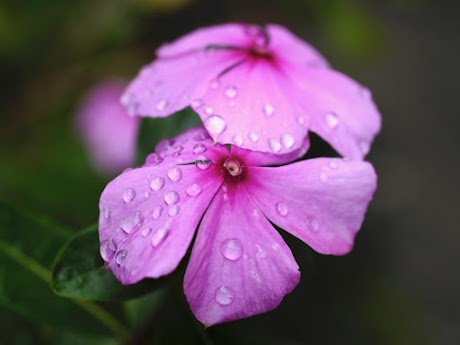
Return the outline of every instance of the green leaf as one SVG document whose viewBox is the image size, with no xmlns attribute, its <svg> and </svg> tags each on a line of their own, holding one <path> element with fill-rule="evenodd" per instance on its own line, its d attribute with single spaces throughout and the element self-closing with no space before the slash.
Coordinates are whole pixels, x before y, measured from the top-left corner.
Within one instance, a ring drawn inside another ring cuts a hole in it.
<svg viewBox="0 0 460 345">
<path fill-rule="evenodd" d="M 104 267 L 104 262 L 100 256 L 99 251 L 99 241 L 97 227 L 94 226 L 77 234 L 65 244 L 57 256 L 53 268 L 52 286 L 55 292 L 61 296 L 88 300 L 111 301 L 120 301 L 134 298 L 142 295 L 164 286 L 169 277 L 154 280 L 150 279 L 144 280 L 137 284 L 125 286 L 118 282 L 111 271 Z"/>
<path fill-rule="evenodd" d="M 200 125 L 201 121 L 197 114 L 189 107 L 188 107 L 171 116 L 164 118 L 144 118 L 142 121 L 138 138 L 137 162 L 138 166 L 143 164 L 146 156 L 150 153 L 154 152 L 154 148 L 159 141 L 163 139 L 169 139 L 174 137 L 189 128 L 195 127 Z"/>
</svg>

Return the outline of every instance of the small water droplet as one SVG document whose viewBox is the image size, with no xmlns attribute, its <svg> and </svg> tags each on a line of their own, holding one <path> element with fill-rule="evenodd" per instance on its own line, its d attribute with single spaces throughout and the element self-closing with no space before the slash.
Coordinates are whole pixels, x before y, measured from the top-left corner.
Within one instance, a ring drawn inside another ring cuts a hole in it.
<svg viewBox="0 0 460 345">
<path fill-rule="evenodd" d="M 180 207 L 178 205 L 175 205 L 171 206 L 168 210 L 168 212 L 169 216 L 173 217 L 177 215 L 180 211 Z"/>
<path fill-rule="evenodd" d="M 306 222 L 308 227 L 311 232 L 315 233 L 319 232 L 320 228 L 320 225 L 318 221 L 314 216 L 311 216 L 307 218 Z"/>
<path fill-rule="evenodd" d="M 196 141 L 203 141 L 209 138 L 210 138 L 208 133 L 203 129 L 199 129 L 194 136 L 193 140 L 194 139 Z"/>
<path fill-rule="evenodd" d="M 128 106 L 131 101 L 134 97 L 134 95 L 130 92 L 124 92 L 120 98 L 120 102 L 124 107 Z"/>
<path fill-rule="evenodd" d="M 299 117 L 296 118 L 298 124 L 302 126 L 305 122 L 304 118 L 299 116 Z"/>
<path fill-rule="evenodd" d="M 226 126 L 225 122 L 221 116 L 215 115 L 213 115 L 209 117 L 204 121 L 204 125 L 210 134 L 219 134 L 223 132 L 226 128 Z"/>
<path fill-rule="evenodd" d="M 107 239 L 101 243 L 100 250 L 101 257 L 102 257 L 105 262 L 110 262 L 113 258 L 115 254 L 116 250 L 116 246 L 112 239 Z"/>
<path fill-rule="evenodd" d="M 261 246 L 256 244 L 255 246 L 257 251 L 256 252 L 256 258 L 260 260 L 261 259 L 263 259 L 267 257 L 267 251 Z"/>
<path fill-rule="evenodd" d="M 232 302 L 234 298 L 233 294 L 230 288 L 229 288 L 225 286 L 222 286 L 216 290 L 215 295 L 215 301 L 219 304 L 223 306 L 230 305 Z"/>
<path fill-rule="evenodd" d="M 274 107 L 270 104 L 266 103 L 268 104 L 265 104 L 263 108 L 263 112 L 268 116 L 272 116 L 274 112 Z"/>
<path fill-rule="evenodd" d="M 255 218 L 260 218 L 262 215 L 262 211 L 261 213 L 260 209 L 256 208 L 257 209 L 253 209 L 252 214 Z"/>
<path fill-rule="evenodd" d="M 164 228 L 161 228 L 157 230 L 152 237 L 152 238 L 151 242 L 154 247 L 157 247 L 160 243 L 164 241 L 168 234 L 168 230 Z"/>
<path fill-rule="evenodd" d="M 294 144 L 294 139 L 292 135 L 286 133 L 281 135 L 281 143 L 287 148 L 291 148 Z"/>
<path fill-rule="evenodd" d="M 196 143 L 193 147 L 193 152 L 194 154 L 198 154 L 203 153 L 207 151 L 207 147 L 204 144 L 200 143 Z"/>
<path fill-rule="evenodd" d="M 111 223 L 111 214 L 109 209 L 107 206 L 103 206 L 100 211 L 99 226 L 102 230 L 103 229 L 107 228 Z"/>
<path fill-rule="evenodd" d="M 144 227 L 146 228 L 142 229 L 141 233 L 143 237 L 147 237 L 152 231 L 152 228 L 150 227 Z"/>
<path fill-rule="evenodd" d="M 225 91 L 225 95 L 229 98 L 231 99 L 237 96 L 237 90 L 235 86 L 231 85 L 228 85 Z"/>
<path fill-rule="evenodd" d="M 235 261 L 242 257 L 243 251 L 242 242 L 238 239 L 233 238 L 231 239 L 227 239 L 222 242 L 221 247 L 221 254 L 227 259 L 231 261 Z"/>
<path fill-rule="evenodd" d="M 180 199 L 179 194 L 175 191 L 172 190 L 168 192 L 164 195 L 164 200 L 168 205 L 172 205 L 177 203 L 179 200 Z"/>
<path fill-rule="evenodd" d="M 269 140 L 268 138 L 268 143 L 271 150 L 276 153 L 280 151 L 281 150 L 281 146 L 280 142 L 277 139 L 271 138 Z"/>
<path fill-rule="evenodd" d="M 364 87 L 360 87 L 359 92 L 360 96 L 368 100 L 370 100 L 372 98 L 372 94 L 371 92 L 368 88 Z"/>
<path fill-rule="evenodd" d="M 211 107 L 207 107 L 204 109 L 204 113 L 208 115 L 212 115 L 214 111 L 215 110 Z"/>
<path fill-rule="evenodd" d="M 339 124 L 339 120 L 337 114 L 333 112 L 330 112 L 325 115 L 325 121 L 328 127 L 332 129 L 335 129 Z"/>
<path fill-rule="evenodd" d="M 271 245 L 273 246 L 271 246 L 274 251 L 280 250 L 278 249 L 280 248 L 279 244 L 275 243 L 273 244 Z"/>
<path fill-rule="evenodd" d="M 191 102 L 191 106 L 193 109 L 197 109 L 203 106 L 204 105 L 204 101 L 201 99 L 196 99 Z"/>
<path fill-rule="evenodd" d="M 288 208 L 286 204 L 282 202 L 278 202 L 275 206 L 276 210 L 279 215 L 284 217 L 287 216 L 288 212 L 289 212 Z"/>
<path fill-rule="evenodd" d="M 211 81 L 210 86 L 211 89 L 215 89 L 219 88 L 220 85 L 220 81 L 216 79 L 215 79 Z"/>
<path fill-rule="evenodd" d="M 122 198 L 125 203 L 129 203 L 130 202 L 135 198 L 136 194 L 135 190 L 133 188 L 129 187 L 130 188 L 127 188 L 123 191 Z"/>
<path fill-rule="evenodd" d="M 160 164 L 163 160 L 163 158 L 159 155 L 156 153 L 150 153 L 146 158 L 146 165 L 148 165 L 155 166 Z"/>
<path fill-rule="evenodd" d="M 179 168 L 175 167 L 168 170 L 167 175 L 170 180 L 174 182 L 181 180 L 182 176 L 182 172 Z"/>
<path fill-rule="evenodd" d="M 153 191 L 157 191 L 162 189 L 165 183 L 165 179 L 159 176 L 155 176 L 151 181 L 150 183 L 150 187 Z"/>
<path fill-rule="evenodd" d="M 150 191 L 149 193 L 148 191 L 144 193 L 144 196 L 146 199 L 150 197 Z"/>
<path fill-rule="evenodd" d="M 143 222 L 143 217 L 141 212 L 139 211 L 138 211 L 132 214 L 131 214 L 124 218 L 120 224 L 120 228 L 128 234 L 130 234 L 134 232 L 140 228 L 142 226 Z"/>
<path fill-rule="evenodd" d="M 255 143 L 258 142 L 259 138 L 259 137 L 256 133 L 252 132 L 249 132 L 248 134 L 248 138 L 253 142 Z"/>
<path fill-rule="evenodd" d="M 212 164 L 212 162 L 206 156 L 202 155 L 201 155 L 197 157 L 197 159 L 195 163 L 197 167 L 201 170 L 206 170 L 210 168 Z"/>
<path fill-rule="evenodd" d="M 325 172 L 321 172 L 320 174 L 320 178 L 321 182 L 327 182 L 328 180 L 328 176 Z"/>
<path fill-rule="evenodd" d="M 125 249 L 121 249 L 116 255 L 115 260 L 117 265 L 122 265 L 125 260 L 125 259 L 127 255 L 127 250 Z"/>
<path fill-rule="evenodd" d="M 338 166 L 337 161 L 334 160 L 330 160 L 328 164 L 329 168 L 334 169 L 336 169 Z"/>
<path fill-rule="evenodd" d="M 161 214 L 162 214 L 163 208 L 162 206 L 158 206 L 154 208 L 152 212 L 152 218 L 156 220 L 156 219 L 160 218 Z"/>
<path fill-rule="evenodd" d="M 241 136 L 237 135 L 236 135 L 234 136 L 233 136 L 232 140 L 235 145 L 240 146 L 243 144 L 243 138 Z"/>
<path fill-rule="evenodd" d="M 161 112 L 165 110 L 168 105 L 168 101 L 165 99 L 161 99 L 156 105 L 156 109 Z"/>
<path fill-rule="evenodd" d="M 186 194 L 193 197 L 198 195 L 202 192 L 202 188 L 199 184 L 195 183 L 186 188 Z"/>
</svg>

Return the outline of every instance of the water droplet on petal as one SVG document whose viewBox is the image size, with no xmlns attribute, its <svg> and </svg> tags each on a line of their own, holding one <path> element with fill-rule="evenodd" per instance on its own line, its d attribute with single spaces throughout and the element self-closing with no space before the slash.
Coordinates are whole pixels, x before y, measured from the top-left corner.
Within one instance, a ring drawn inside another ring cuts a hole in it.
<svg viewBox="0 0 460 345">
<path fill-rule="evenodd" d="M 204 101 L 201 99 L 196 99 L 191 102 L 191 106 L 193 109 L 197 109 L 203 106 L 204 105 Z"/>
<path fill-rule="evenodd" d="M 320 225 L 318 221 L 314 216 L 311 216 L 306 219 L 307 225 L 310 231 L 315 233 L 319 232 L 320 228 Z"/>
<path fill-rule="evenodd" d="M 221 254 L 227 259 L 231 261 L 235 261 L 242 257 L 243 251 L 242 242 L 238 239 L 233 239 L 235 238 L 231 239 L 227 239 L 222 242 L 220 250 L 221 250 Z"/>
<path fill-rule="evenodd" d="M 296 118 L 298 124 L 302 126 L 305 122 L 304 118 L 299 116 L 298 118 L 297 116 L 297 120 Z"/>
<path fill-rule="evenodd" d="M 275 206 L 276 210 L 279 215 L 284 217 L 287 216 L 289 210 L 286 204 L 282 202 L 278 202 Z"/>
<path fill-rule="evenodd" d="M 280 151 L 281 150 L 281 146 L 280 142 L 277 139 L 271 138 L 269 140 L 268 138 L 268 143 L 271 150 L 276 153 Z"/>
<path fill-rule="evenodd" d="M 194 154 L 198 154 L 203 153 L 207 151 L 207 147 L 205 145 L 201 143 L 198 143 L 193 146 L 193 152 Z"/>
<path fill-rule="evenodd" d="M 122 265 L 123 261 L 124 262 L 127 255 L 127 250 L 125 249 L 121 249 L 116 255 L 115 260 L 117 265 Z"/>
<path fill-rule="evenodd" d="M 187 187 L 186 191 L 187 195 L 191 196 L 193 197 L 198 195 L 202 192 L 202 188 L 199 184 L 195 183 Z"/>
<path fill-rule="evenodd" d="M 143 237 L 147 237 L 152 231 L 152 228 L 150 227 L 144 227 L 146 228 L 142 229 L 141 233 Z"/>
<path fill-rule="evenodd" d="M 124 92 L 120 98 L 120 102 L 124 107 L 128 106 L 131 101 L 134 97 L 134 95 L 130 92 Z"/>
<path fill-rule="evenodd" d="M 235 145 L 240 146 L 243 144 L 243 140 L 241 136 L 237 135 L 236 135 L 234 136 L 233 136 L 232 140 Z"/>
<path fill-rule="evenodd" d="M 209 138 L 210 138 L 208 133 L 203 129 L 199 129 L 194 136 L 194 140 L 197 141 L 203 141 Z"/>
<path fill-rule="evenodd" d="M 161 176 L 157 176 L 153 178 L 150 183 L 150 187 L 153 191 L 157 191 L 162 189 L 165 183 L 165 182 L 164 178 L 160 177 Z"/>
<path fill-rule="evenodd" d="M 210 85 L 211 89 L 215 89 L 219 88 L 220 84 L 219 80 L 215 79 L 211 81 Z"/>
<path fill-rule="evenodd" d="M 222 133 L 226 128 L 226 126 L 225 122 L 221 116 L 215 115 L 213 115 L 209 117 L 204 121 L 204 125 L 209 132 L 210 133 L 215 135 L 218 134 Z"/>
<path fill-rule="evenodd" d="M 330 160 L 328 164 L 329 168 L 334 169 L 336 169 L 338 165 L 336 161 L 334 160 Z"/>
<path fill-rule="evenodd" d="M 165 110 L 168 105 L 168 101 L 165 99 L 161 99 L 156 105 L 156 109 L 161 112 Z"/>
<path fill-rule="evenodd" d="M 173 217 L 177 215 L 180 211 L 180 207 L 178 205 L 174 205 L 170 207 L 168 211 L 169 216 Z"/>
<path fill-rule="evenodd" d="M 209 158 L 203 155 L 199 155 L 201 156 L 198 156 L 196 161 L 195 163 L 197 167 L 201 170 L 206 170 L 210 168 L 212 164 L 212 163 L 209 159 Z"/>
<path fill-rule="evenodd" d="M 328 176 L 325 172 L 321 172 L 320 174 L 320 178 L 321 182 L 327 182 L 328 180 Z"/>
<path fill-rule="evenodd" d="M 325 121 L 328 127 L 332 129 L 336 128 L 339 124 L 339 120 L 337 114 L 334 113 L 334 112 L 330 112 L 325 115 Z"/>
<path fill-rule="evenodd" d="M 225 91 L 225 95 L 229 98 L 231 99 L 237 96 L 237 90 L 235 86 L 231 85 L 228 85 Z"/>
<path fill-rule="evenodd" d="M 170 205 L 176 204 L 179 200 L 180 198 L 178 193 L 172 190 L 171 190 L 164 195 L 164 199 L 167 204 Z"/>
<path fill-rule="evenodd" d="M 292 135 L 286 133 L 281 135 L 281 143 L 287 148 L 291 148 L 294 144 L 294 139 Z"/>
<path fill-rule="evenodd" d="M 99 227 L 102 229 L 104 229 L 108 227 L 111 223 L 111 214 L 109 209 L 107 206 L 103 206 L 101 209 L 99 221 Z"/>
<path fill-rule="evenodd" d="M 130 234 L 134 232 L 140 228 L 142 226 L 143 222 L 143 217 L 141 212 L 139 211 L 138 211 L 132 214 L 131 214 L 124 218 L 120 224 L 120 228 L 128 234 Z"/>
<path fill-rule="evenodd" d="M 208 115 L 212 115 L 214 111 L 215 110 L 211 107 L 207 107 L 204 109 L 204 113 Z"/>
<path fill-rule="evenodd" d="M 116 246 L 112 239 L 109 239 L 102 242 L 100 248 L 100 252 L 101 256 L 105 262 L 110 262 L 113 258 L 115 254 L 116 250 Z"/>
<path fill-rule="evenodd" d="M 135 198 L 136 194 L 135 190 L 134 189 L 129 187 L 130 188 L 127 188 L 123 191 L 122 198 L 125 203 L 129 203 L 130 202 Z"/>
<path fill-rule="evenodd" d="M 267 257 L 267 252 L 263 247 L 259 245 L 255 245 L 257 251 L 256 254 L 256 258 L 260 260 L 261 259 L 263 259 Z"/>
<path fill-rule="evenodd" d="M 164 228 L 161 228 L 157 230 L 152 237 L 152 238 L 151 242 L 154 247 L 157 247 L 160 243 L 164 241 L 168 234 L 168 230 Z"/>
<path fill-rule="evenodd" d="M 170 180 L 174 182 L 181 180 L 182 176 L 182 172 L 179 168 L 175 167 L 168 170 L 167 175 Z"/>
<path fill-rule="evenodd" d="M 256 133 L 252 132 L 250 132 L 248 133 L 248 137 L 252 142 L 256 143 L 254 142 L 258 142 L 259 138 L 259 137 Z"/>
<path fill-rule="evenodd" d="M 225 286 L 222 286 L 216 290 L 215 295 L 215 301 L 219 304 L 223 306 L 230 305 L 232 302 L 234 297 L 232 292 L 231 289 Z"/>
<path fill-rule="evenodd" d="M 162 206 L 158 206 L 154 208 L 152 212 L 152 218 L 156 220 L 156 219 L 160 218 L 161 214 L 162 214 L 163 208 Z"/>
<path fill-rule="evenodd" d="M 268 104 L 265 104 L 263 108 L 263 112 L 268 116 L 272 116 L 274 112 L 274 107 L 270 104 L 266 103 Z"/>
<path fill-rule="evenodd" d="M 150 153 L 146 158 L 146 165 L 148 165 L 155 166 L 160 164 L 163 160 L 163 158 L 159 155 L 156 153 Z"/>
</svg>

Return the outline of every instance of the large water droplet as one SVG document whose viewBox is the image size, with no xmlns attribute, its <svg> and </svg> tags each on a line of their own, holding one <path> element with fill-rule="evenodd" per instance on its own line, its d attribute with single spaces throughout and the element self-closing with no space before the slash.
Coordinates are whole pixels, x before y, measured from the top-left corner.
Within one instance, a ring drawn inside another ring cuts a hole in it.
<svg viewBox="0 0 460 345">
<path fill-rule="evenodd" d="M 281 149 L 281 144 L 277 139 L 271 138 L 269 140 L 268 138 L 268 143 L 271 150 L 276 153 L 280 151 Z"/>
<path fill-rule="evenodd" d="M 168 230 L 164 228 L 161 228 L 157 230 L 152 237 L 152 238 L 151 242 L 154 247 L 157 247 L 160 243 L 164 241 L 168 234 Z"/>
<path fill-rule="evenodd" d="M 122 198 L 125 203 L 129 203 L 130 202 L 135 198 L 136 194 L 135 190 L 133 188 L 129 187 L 130 188 L 127 188 L 123 191 Z"/>
<path fill-rule="evenodd" d="M 165 99 L 161 99 L 156 105 L 156 109 L 161 112 L 165 110 L 168 105 L 168 101 Z"/>
<path fill-rule="evenodd" d="M 153 178 L 150 183 L 150 187 L 153 191 L 157 191 L 163 188 L 165 182 L 164 178 L 160 177 L 161 176 L 157 176 Z"/>
<path fill-rule="evenodd" d="M 231 239 L 227 239 L 222 242 L 220 250 L 221 250 L 221 254 L 227 259 L 231 261 L 235 261 L 242 257 L 243 251 L 242 242 L 238 239 L 233 238 Z"/>
<path fill-rule="evenodd" d="M 248 133 L 248 137 L 252 142 L 256 143 L 254 142 L 258 142 L 259 138 L 259 137 L 256 133 L 252 132 L 250 132 Z"/>
<path fill-rule="evenodd" d="M 207 151 L 207 147 L 204 144 L 200 143 L 196 143 L 193 147 L 193 152 L 194 154 L 198 154 L 203 153 Z"/>
<path fill-rule="evenodd" d="M 337 114 L 333 112 L 330 112 L 325 115 L 325 121 L 328 127 L 332 129 L 336 128 L 339 124 L 339 120 Z"/>
<path fill-rule="evenodd" d="M 195 183 L 186 188 L 186 194 L 193 197 L 198 195 L 202 192 L 202 188 L 199 184 Z"/>
<path fill-rule="evenodd" d="M 279 215 L 284 217 L 287 216 L 288 212 L 289 212 L 288 208 L 286 204 L 282 202 L 278 202 L 275 206 L 275 208 L 277 212 Z"/>
<path fill-rule="evenodd" d="M 152 212 L 152 218 L 156 220 L 156 219 L 160 218 L 163 210 L 163 207 L 162 206 L 158 206 L 154 208 Z"/>
<path fill-rule="evenodd" d="M 265 104 L 263 108 L 263 112 L 268 116 L 272 116 L 274 112 L 274 107 L 270 104 L 266 103 L 268 104 Z"/>
<path fill-rule="evenodd" d="M 320 178 L 321 182 L 327 182 L 328 180 L 328 176 L 325 172 L 321 172 L 320 174 Z"/>
<path fill-rule="evenodd" d="M 164 195 L 164 199 L 167 204 L 170 205 L 176 204 L 179 200 L 180 199 L 179 194 L 175 191 L 171 190 Z"/>
<path fill-rule="evenodd" d="M 212 164 L 212 163 L 209 159 L 209 158 L 203 155 L 199 155 L 201 156 L 198 156 L 196 161 L 195 163 L 197 167 L 201 170 L 206 170 L 210 168 Z"/>
<path fill-rule="evenodd" d="M 174 205 L 170 207 L 168 211 L 169 216 L 173 217 L 179 214 L 180 210 L 180 207 L 178 205 Z"/>
<path fill-rule="evenodd" d="M 193 109 L 197 109 L 201 107 L 205 104 L 203 100 L 201 99 L 196 99 L 191 102 L 191 106 Z"/>
<path fill-rule="evenodd" d="M 294 139 L 292 135 L 286 133 L 281 135 L 281 142 L 285 148 L 291 148 L 294 144 Z"/>
<path fill-rule="evenodd" d="M 182 172 L 179 168 L 175 167 L 170 169 L 169 169 L 167 173 L 168 178 L 172 181 L 175 182 L 179 181 L 182 177 Z"/>
<path fill-rule="evenodd" d="M 127 233 L 130 234 L 134 232 L 142 226 L 143 220 L 142 212 L 138 211 L 132 214 L 131 214 L 124 218 L 120 224 L 120 228 Z"/>
<path fill-rule="evenodd" d="M 146 158 L 146 165 L 148 165 L 155 166 L 160 164 L 163 160 L 163 158 L 159 155 L 156 153 L 150 153 Z"/>
<path fill-rule="evenodd" d="M 225 91 L 225 95 L 229 98 L 231 99 L 237 96 L 237 90 L 235 86 L 231 85 L 228 85 Z"/>
<path fill-rule="evenodd" d="M 224 120 L 221 116 L 217 115 L 213 115 L 209 117 L 204 121 L 204 125 L 209 132 L 210 133 L 215 135 L 221 133 L 226 129 L 226 125 Z"/>
<path fill-rule="evenodd" d="M 222 286 L 216 290 L 215 295 L 215 301 L 219 304 L 223 306 L 230 305 L 232 302 L 234 298 L 233 294 L 230 288 L 229 288 L 225 286 Z"/>
<path fill-rule="evenodd" d="M 237 135 L 236 135 L 234 136 L 233 136 L 232 140 L 235 145 L 240 146 L 243 144 L 243 138 L 241 136 Z"/>
<path fill-rule="evenodd" d="M 110 262 L 113 258 L 115 254 L 116 250 L 116 246 L 112 239 L 107 239 L 101 243 L 100 250 L 101 257 L 102 257 L 105 262 Z"/>
<path fill-rule="evenodd" d="M 127 255 L 127 251 L 126 249 L 122 249 L 116 254 L 115 261 L 117 265 L 122 265 L 125 260 L 125 259 Z"/>
<path fill-rule="evenodd" d="M 152 231 L 152 228 L 150 227 L 144 227 L 146 228 L 142 229 L 141 233 L 143 237 L 147 237 Z"/>
<path fill-rule="evenodd" d="M 320 225 L 317 219 L 313 216 L 308 216 L 306 222 L 308 227 L 311 232 L 315 233 L 319 232 L 320 229 Z"/>
</svg>

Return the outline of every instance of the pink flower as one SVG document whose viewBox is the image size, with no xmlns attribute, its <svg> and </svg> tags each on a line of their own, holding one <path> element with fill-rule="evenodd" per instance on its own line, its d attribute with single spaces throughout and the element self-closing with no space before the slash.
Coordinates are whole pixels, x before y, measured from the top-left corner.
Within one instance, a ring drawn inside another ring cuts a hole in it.
<svg viewBox="0 0 460 345">
<path fill-rule="evenodd" d="M 125 83 L 118 81 L 106 81 L 97 85 L 90 90 L 84 98 L 76 117 L 76 125 L 90 156 L 92 164 L 97 171 L 104 175 L 112 175 L 120 172 L 133 164 L 135 158 L 137 134 L 139 126 L 139 118 L 130 117 L 119 103 L 120 96 L 126 86 Z"/>
<path fill-rule="evenodd" d="M 373 101 L 369 90 L 341 73 L 330 68 L 326 60 L 311 46 L 280 26 L 272 24 L 263 27 L 239 24 L 226 24 L 197 30 L 157 50 L 157 60 L 143 68 L 127 89 L 121 100 L 130 114 L 155 117 L 165 117 L 189 105 L 198 113 L 211 136 L 219 143 L 230 144 L 256 151 L 282 153 L 293 151 L 300 147 L 308 130 L 317 133 L 341 154 L 354 159 L 362 159 L 367 153 L 374 138 L 380 129 L 380 115 Z"/>
<path fill-rule="evenodd" d="M 184 279 L 184 292 L 193 312 L 202 323 L 208 326 L 265 312 L 277 307 L 285 295 L 291 292 L 301 279 L 298 266 L 289 248 L 270 223 L 274 223 L 306 243 L 319 253 L 341 255 L 350 251 L 376 186 L 376 177 L 372 167 L 368 162 L 331 158 L 317 158 L 277 167 L 270 166 L 283 164 L 303 154 L 308 146 L 307 140 L 298 151 L 285 155 L 279 155 L 248 151 L 234 146 L 214 145 L 204 128 L 194 128 L 170 141 L 165 141 L 158 146 L 156 152 L 147 157 L 145 165 L 123 173 L 107 185 L 100 199 L 99 231 L 101 244 L 101 255 L 115 275 L 124 284 L 133 284 L 145 278 L 158 278 L 173 272 L 187 252 L 197 227 L 198 231 Z"/>
</svg>

